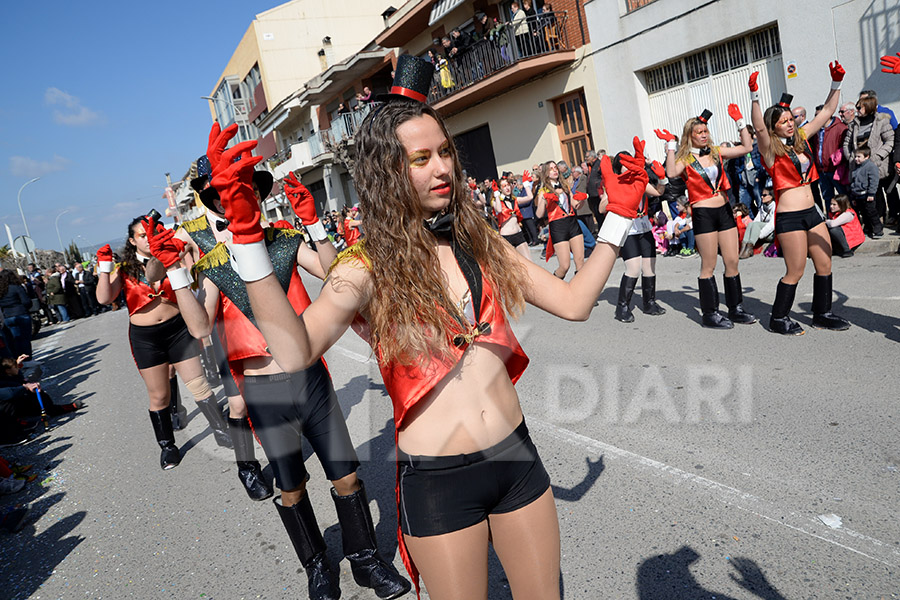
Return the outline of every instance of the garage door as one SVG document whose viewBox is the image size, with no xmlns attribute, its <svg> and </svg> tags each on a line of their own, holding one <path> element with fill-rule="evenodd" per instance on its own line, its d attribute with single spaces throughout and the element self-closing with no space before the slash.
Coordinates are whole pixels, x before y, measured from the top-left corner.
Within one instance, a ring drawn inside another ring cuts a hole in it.
<svg viewBox="0 0 900 600">
<path fill-rule="evenodd" d="M 786 89 L 777 25 L 727 41 L 678 60 L 644 72 L 645 81 L 648 91 L 653 128 L 667 128 L 680 137 L 683 125 L 690 118 L 697 116 L 706 108 L 714 112 L 709 127 L 715 143 L 737 140 L 738 136 L 733 121 L 727 114 L 727 105 L 736 102 L 749 123 L 750 102 L 747 84 L 750 74 L 758 69 L 761 101 L 765 107 L 777 101 Z M 662 160 L 663 149 L 658 144 L 648 144 L 648 154 Z M 647 138 L 655 139 L 651 131 Z"/>
</svg>

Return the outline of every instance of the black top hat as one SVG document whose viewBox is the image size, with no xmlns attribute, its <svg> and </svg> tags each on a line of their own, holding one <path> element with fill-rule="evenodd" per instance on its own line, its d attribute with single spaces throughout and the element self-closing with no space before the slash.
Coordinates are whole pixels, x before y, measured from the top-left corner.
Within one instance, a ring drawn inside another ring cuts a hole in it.
<svg viewBox="0 0 900 600">
<path fill-rule="evenodd" d="M 190 185 L 197 192 L 202 203 L 210 210 L 218 214 L 218 209 L 215 204 L 219 199 L 219 195 L 215 188 L 206 186 L 211 174 L 211 167 L 207 156 L 203 155 L 197 161 L 198 177 L 191 180 Z M 253 174 L 253 183 L 255 183 L 261 200 L 265 200 L 269 195 L 275 182 L 272 174 L 266 171 L 255 170 Z"/>
<path fill-rule="evenodd" d="M 697 117 L 698 120 L 705 124 L 707 124 L 713 113 L 707 109 L 704 109 L 702 113 Z"/>
<path fill-rule="evenodd" d="M 778 101 L 778 106 L 789 109 L 792 102 L 793 97 L 791 94 L 783 93 L 779 102 Z"/>
<path fill-rule="evenodd" d="M 384 101 L 399 99 L 410 99 L 425 103 L 433 80 L 434 65 L 428 61 L 405 53 L 398 58 L 395 74 L 392 86 L 387 94 L 378 95 L 377 100 Z"/>
</svg>

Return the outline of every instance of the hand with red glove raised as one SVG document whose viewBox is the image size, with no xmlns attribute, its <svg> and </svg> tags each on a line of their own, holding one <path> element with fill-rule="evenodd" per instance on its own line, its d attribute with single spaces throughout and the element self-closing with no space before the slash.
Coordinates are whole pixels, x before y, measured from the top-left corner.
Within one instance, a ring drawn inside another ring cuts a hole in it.
<svg viewBox="0 0 900 600">
<path fill-rule="evenodd" d="M 178 263 L 181 259 L 181 255 L 186 245 L 183 241 L 175 237 L 175 231 L 171 229 L 166 229 L 152 219 L 143 219 L 142 225 L 146 234 L 150 248 L 151 254 L 160 261 L 167 270 Z"/>
<path fill-rule="evenodd" d="M 588 194 L 587 194 L 583 192 L 575 192 L 573 195 L 573 200 L 576 202 L 582 202 L 588 198 Z"/>
<path fill-rule="evenodd" d="M 645 143 L 635 136 L 634 140 L 635 156 L 620 155 L 620 162 L 626 170 L 620 174 L 615 174 L 608 156 L 602 157 L 600 167 L 608 198 L 607 214 L 598 236 L 599 240 L 619 246 L 623 244 L 631 227 L 632 221 L 637 216 L 637 212 L 649 181 L 649 176 L 646 171 L 643 151 Z"/>
<path fill-rule="evenodd" d="M 758 102 L 760 97 L 759 94 L 759 85 L 757 79 L 759 75 L 759 71 L 755 71 L 750 75 L 748 83 L 750 92 L 751 101 Z"/>
<path fill-rule="evenodd" d="M 662 140 L 666 142 L 666 150 L 677 151 L 678 144 L 677 137 L 666 129 L 656 129 L 654 131 L 657 137 Z"/>
<path fill-rule="evenodd" d="M 654 160 L 651 165 L 651 171 L 657 176 L 660 181 L 666 179 L 666 173 L 663 167 L 658 161 Z"/>
<path fill-rule="evenodd" d="M 110 245 L 106 244 L 97 251 L 98 272 L 103 273 L 111 273 L 114 265 L 114 259 L 112 250 Z"/>
<path fill-rule="evenodd" d="M 728 105 L 728 114 L 736 123 L 739 131 L 745 127 L 745 122 L 742 115 L 740 110 L 737 104 L 732 103 Z"/>
<path fill-rule="evenodd" d="M 207 151 L 206 155 L 210 163 L 214 175 L 222 159 L 222 156 L 229 142 L 236 134 L 238 130 L 238 125 L 234 123 L 222 131 L 218 122 L 214 122 L 209 135 Z"/>
<path fill-rule="evenodd" d="M 314 198 L 308 190 L 296 177 L 291 171 L 283 182 L 285 193 L 291 203 L 293 211 L 300 219 L 309 233 L 312 240 L 317 242 L 327 239 L 327 234 L 317 215 Z"/>
<path fill-rule="evenodd" d="M 527 169 L 523 172 L 522 179 L 523 183 L 526 182 L 531 182 L 534 180 L 533 179 L 529 170 Z"/>
<path fill-rule="evenodd" d="M 257 146 L 257 141 L 253 140 L 238 144 L 223 152 L 218 168 L 214 173 L 212 184 L 219 194 L 232 235 L 233 244 L 229 247 L 237 265 L 240 277 L 246 282 L 256 281 L 269 275 L 273 270 L 264 241 L 264 234 L 260 221 L 261 214 L 257 196 L 253 189 L 252 180 L 255 165 L 262 161 L 264 157 L 252 157 L 250 151 Z"/>
<path fill-rule="evenodd" d="M 844 69 L 837 60 L 833 63 L 829 63 L 829 67 L 831 76 L 834 83 L 841 83 L 846 73 Z M 833 89 L 836 89 L 833 85 Z"/>
<path fill-rule="evenodd" d="M 890 74 L 900 74 L 900 53 L 897 53 L 897 56 L 892 56 L 888 55 L 881 57 L 880 62 L 882 66 L 882 72 Z"/>
</svg>

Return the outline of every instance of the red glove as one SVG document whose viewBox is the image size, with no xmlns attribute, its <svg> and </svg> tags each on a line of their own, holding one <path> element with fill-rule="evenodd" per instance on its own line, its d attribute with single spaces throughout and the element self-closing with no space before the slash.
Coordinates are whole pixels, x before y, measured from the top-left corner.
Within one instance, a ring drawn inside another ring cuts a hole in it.
<svg viewBox="0 0 900 600">
<path fill-rule="evenodd" d="M 499 191 L 499 188 L 497 183 L 496 180 L 492 180 L 491 184 L 492 188 L 492 191 L 497 192 L 495 191 Z"/>
<path fill-rule="evenodd" d="M 759 88 L 757 81 L 759 75 L 759 71 L 755 71 L 750 75 L 748 84 L 751 92 L 758 92 Z"/>
<path fill-rule="evenodd" d="M 662 140 L 668 142 L 670 141 L 677 142 L 677 137 L 666 129 L 656 129 L 654 131 L 657 137 Z"/>
<path fill-rule="evenodd" d="M 666 174 L 665 170 L 659 162 L 654 160 L 651 165 L 651 169 L 656 176 L 661 180 L 666 178 Z"/>
<path fill-rule="evenodd" d="M 633 145 L 635 153 L 633 158 L 637 161 L 640 161 L 640 169 L 644 171 L 645 165 L 644 149 L 646 145 L 646 142 L 642 140 L 636 135 L 633 139 Z"/>
<path fill-rule="evenodd" d="M 317 215 L 313 196 L 304 185 L 297 180 L 293 172 L 290 172 L 283 182 L 285 193 L 291 204 L 293 211 L 301 220 L 304 226 L 308 227 L 320 221 Z"/>
<path fill-rule="evenodd" d="M 844 69 L 837 60 L 833 63 L 829 63 L 829 68 L 831 73 L 832 81 L 837 82 L 842 81 L 846 73 Z"/>
<path fill-rule="evenodd" d="M 621 164 L 628 170 L 618 175 L 614 173 L 611 161 L 608 156 L 604 156 L 600 166 L 608 197 L 608 211 L 629 219 L 636 218 L 637 212 L 649 181 L 649 175 L 645 172 L 643 153 L 644 144 L 635 136 L 634 143 L 636 156 L 632 157 L 625 155 L 620 156 Z"/>
<path fill-rule="evenodd" d="M 577 202 L 580 202 L 585 200 L 588 198 L 588 194 L 581 192 L 575 192 L 573 195 L 573 200 Z"/>
<path fill-rule="evenodd" d="M 175 237 L 175 231 L 170 229 L 163 228 L 152 219 L 148 221 L 146 219 L 141 222 L 147 236 L 150 247 L 151 254 L 161 262 L 167 270 L 180 261 L 181 256 L 186 244 L 181 240 Z"/>
<path fill-rule="evenodd" d="M 228 143 L 236 134 L 238 130 L 238 125 L 234 123 L 221 132 L 219 122 L 214 122 L 209 135 L 207 151 L 207 157 L 210 163 L 214 175 L 222 159 L 222 156 Z"/>
<path fill-rule="evenodd" d="M 214 171 L 212 185 L 218 192 L 225 211 L 225 216 L 229 223 L 228 229 L 232 232 L 234 244 L 246 244 L 263 240 L 263 231 L 260 221 L 260 210 L 258 201 L 252 185 L 252 178 L 255 165 L 262 161 L 264 157 L 252 157 L 249 152 L 257 146 L 257 141 L 253 140 L 235 145 L 222 154 L 218 169 Z M 237 162 L 233 161 L 237 157 L 241 157 Z"/>
<path fill-rule="evenodd" d="M 881 57 L 880 61 L 882 66 L 882 72 L 890 74 L 900 74 L 900 52 L 895 56 L 890 56 L 890 55 Z"/>
<path fill-rule="evenodd" d="M 293 229 L 292 224 L 285 220 L 279 220 L 274 223 L 270 224 L 273 228 L 282 229 Z"/>
<path fill-rule="evenodd" d="M 743 117 L 739 108 L 738 105 L 732 103 L 728 105 L 728 113 L 731 118 L 736 121 L 743 119 Z"/>
<path fill-rule="evenodd" d="M 559 198 L 556 193 L 550 192 L 544 192 L 543 196 L 545 200 L 548 204 L 559 204 Z"/>
<path fill-rule="evenodd" d="M 523 172 L 522 179 L 523 183 L 527 181 L 533 181 L 533 179 L 529 171 L 527 169 Z"/>
<path fill-rule="evenodd" d="M 98 249 L 96 256 L 98 262 L 114 262 L 113 253 L 110 245 L 107 244 L 102 247 Z"/>
</svg>

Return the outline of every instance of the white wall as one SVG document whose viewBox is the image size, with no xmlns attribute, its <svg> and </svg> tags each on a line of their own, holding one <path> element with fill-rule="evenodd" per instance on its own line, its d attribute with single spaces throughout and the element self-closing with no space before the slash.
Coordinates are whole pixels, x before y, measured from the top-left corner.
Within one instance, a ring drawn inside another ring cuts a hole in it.
<svg viewBox="0 0 900 600">
<path fill-rule="evenodd" d="M 663 125 L 651 123 L 648 97 L 638 73 L 701 49 L 775 23 L 779 26 L 784 64 L 796 62 L 798 77 L 786 80 L 788 93 L 794 94 L 794 105 L 803 105 L 810 109 L 823 102 L 830 88 L 829 62 L 837 57 L 848 72 L 843 87 L 843 101 L 855 101 L 860 89 L 870 88 L 878 91 L 880 103 L 900 112 L 900 76 L 880 73 L 880 55 L 900 51 L 900 4 L 895 0 L 810 0 L 804 3 L 782 0 L 699 0 L 659 0 L 629 14 L 624 14 L 624 0 L 592 0 L 584 5 L 593 46 L 598 92 L 604 111 L 604 124 L 611 151 L 629 148 L 631 138 L 636 135 L 655 140 L 652 129 Z"/>
</svg>

